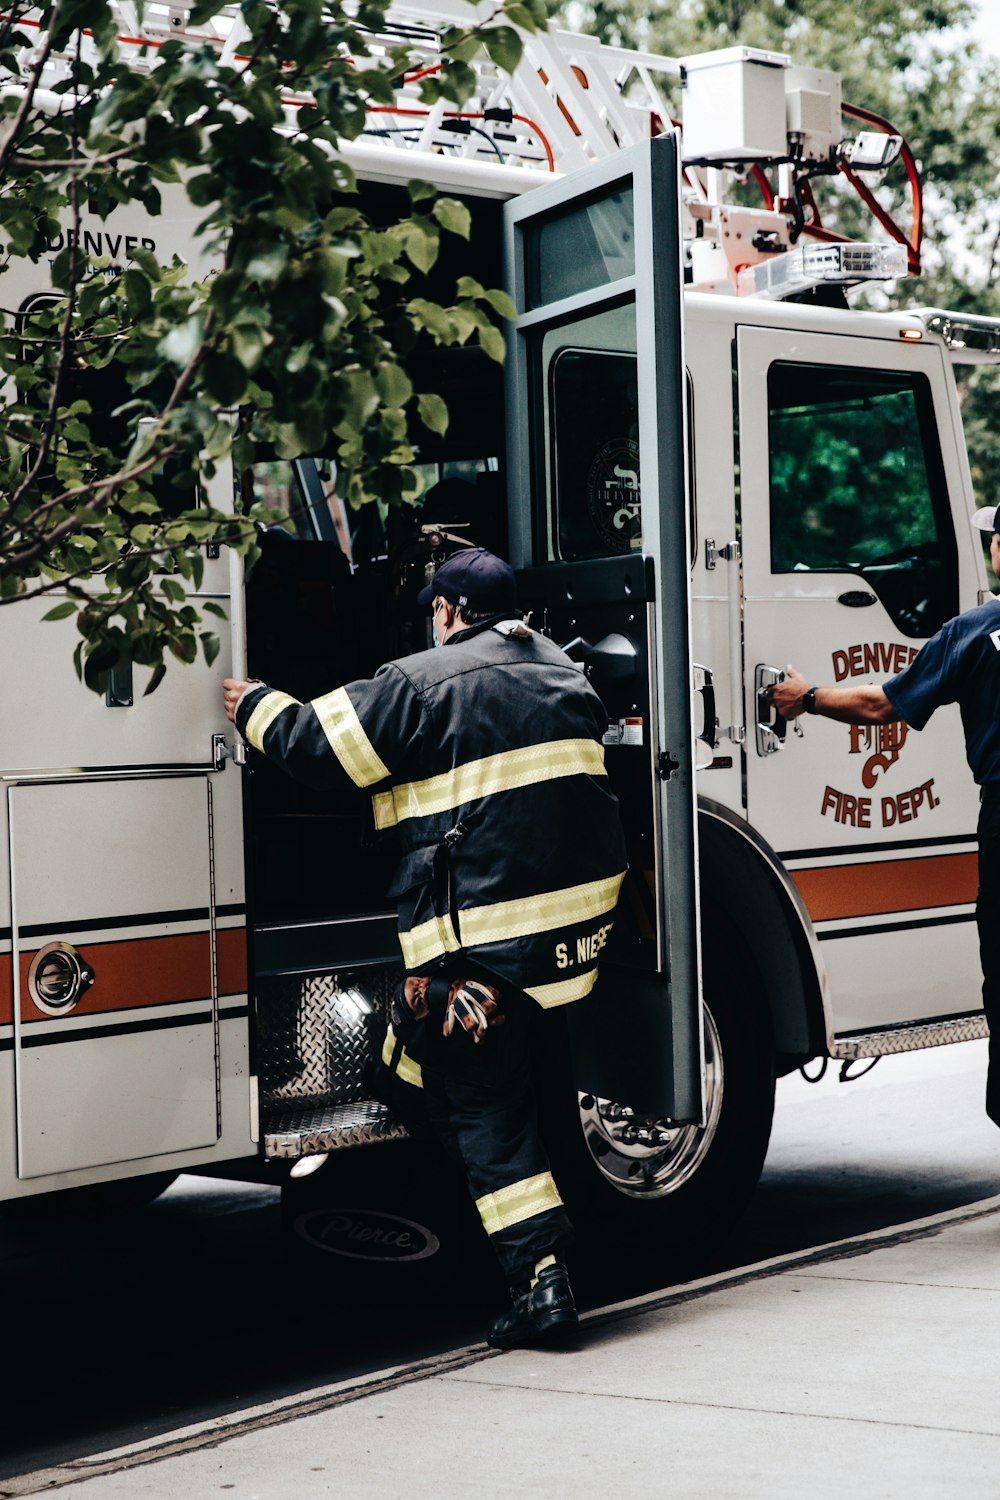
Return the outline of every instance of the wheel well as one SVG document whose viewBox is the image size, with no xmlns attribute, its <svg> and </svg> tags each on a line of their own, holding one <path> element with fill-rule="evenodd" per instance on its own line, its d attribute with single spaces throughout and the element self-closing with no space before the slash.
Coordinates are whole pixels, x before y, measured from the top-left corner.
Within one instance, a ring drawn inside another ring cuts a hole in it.
<svg viewBox="0 0 1000 1500">
<path fill-rule="evenodd" d="M 699 813 L 699 844 L 703 947 L 712 942 L 712 925 L 721 922 L 737 934 L 757 972 L 760 991 L 769 1009 L 779 1074 L 827 1050 L 822 995 L 813 957 L 799 914 L 764 855 L 750 841 L 716 815 L 702 808 Z"/>
</svg>

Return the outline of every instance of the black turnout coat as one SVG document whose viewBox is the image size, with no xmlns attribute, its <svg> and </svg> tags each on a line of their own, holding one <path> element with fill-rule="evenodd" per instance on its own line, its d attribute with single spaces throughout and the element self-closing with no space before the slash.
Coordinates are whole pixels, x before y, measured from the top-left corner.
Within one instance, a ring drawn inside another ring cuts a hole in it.
<svg viewBox="0 0 1000 1500">
<path fill-rule="evenodd" d="M 236 723 L 246 740 L 293 776 L 317 787 L 354 785 L 370 793 L 376 830 L 397 829 L 403 852 L 390 893 L 397 899 L 400 944 L 407 970 L 418 974 L 458 965 L 524 991 L 545 1008 L 584 997 L 595 983 L 600 955 L 610 932 L 626 861 L 616 799 L 608 786 L 602 742 L 607 713 L 582 673 L 556 645 L 517 622 L 500 617 L 470 626 L 436 648 L 385 665 L 373 679 L 356 681 L 305 704 L 262 684 L 247 691 L 238 705 Z"/>
</svg>

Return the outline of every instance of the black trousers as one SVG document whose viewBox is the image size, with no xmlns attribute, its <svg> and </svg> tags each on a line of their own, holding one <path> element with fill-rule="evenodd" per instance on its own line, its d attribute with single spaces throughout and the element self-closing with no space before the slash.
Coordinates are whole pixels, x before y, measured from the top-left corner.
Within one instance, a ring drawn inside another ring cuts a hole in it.
<svg viewBox="0 0 1000 1500">
<path fill-rule="evenodd" d="M 395 1052 L 395 1105 L 408 1128 L 419 1134 L 421 1125 L 430 1129 L 451 1156 L 460 1163 L 492 1247 L 512 1289 L 525 1286 L 538 1259 L 571 1243 L 573 1229 L 556 1187 L 539 1133 L 532 1072 L 532 1036 L 542 1018 L 533 1000 L 508 989 L 503 994 L 504 1024 L 492 1028 L 479 1046 L 464 1031 L 444 1038 L 439 1015 L 406 1024 L 395 1044 L 388 1040 L 382 1061 L 390 1065 Z"/>
<path fill-rule="evenodd" d="M 983 1005 L 990 1032 L 989 1059 L 986 1093 L 986 1113 L 1000 1126 L 1000 788 L 984 789 L 978 829 L 979 847 L 979 886 L 976 912 L 983 977 Z"/>
</svg>

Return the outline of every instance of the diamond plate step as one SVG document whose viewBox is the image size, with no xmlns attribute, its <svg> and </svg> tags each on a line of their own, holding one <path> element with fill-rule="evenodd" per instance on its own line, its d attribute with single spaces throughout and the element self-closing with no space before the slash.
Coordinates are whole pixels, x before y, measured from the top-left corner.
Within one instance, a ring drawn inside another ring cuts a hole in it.
<svg viewBox="0 0 1000 1500">
<path fill-rule="evenodd" d="M 264 1153 L 266 1157 L 292 1158 L 383 1141 L 406 1138 L 405 1129 L 394 1119 L 385 1105 L 375 1100 L 363 1100 L 348 1104 L 317 1106 L 311 1109 L 298 1108 L 269 1112 L 264 1122 Z"/>
</svg>

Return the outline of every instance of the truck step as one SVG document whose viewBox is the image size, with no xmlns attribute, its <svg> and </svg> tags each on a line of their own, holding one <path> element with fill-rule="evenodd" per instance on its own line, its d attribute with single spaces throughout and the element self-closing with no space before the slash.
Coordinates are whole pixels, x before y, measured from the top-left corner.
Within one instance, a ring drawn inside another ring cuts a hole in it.
<svg viewBox="0 0 1000 1500">
<path fill-rule="evenodd" d="M 298 1158 L 306 1155 L 406 1137 L 406 1132 L 382 1103 L 371 1099 L 349 1103 L 269 1111 L 264 1122 L 264 1155 L 269 1158 Z"/>
</svg>

